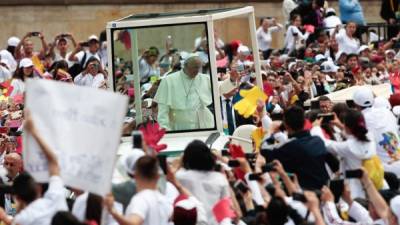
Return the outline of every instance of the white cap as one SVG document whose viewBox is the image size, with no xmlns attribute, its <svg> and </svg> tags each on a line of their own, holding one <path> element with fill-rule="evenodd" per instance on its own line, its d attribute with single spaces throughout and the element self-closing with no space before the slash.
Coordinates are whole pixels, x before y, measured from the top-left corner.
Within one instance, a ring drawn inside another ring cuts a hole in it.
<svg viewBox="0 0 400 225">
<path fill-rule="evenodd" d="M 33 66 L 33 63 L 31 59 L 27 58 L 23 58 L 20 62 L 19 64 L 19 68 L 25 68 Z"/>
<path fill-rule="evenodd" d="M 339 60 L 339 59 L 343 54 L 348 55 L 346 53 L 342 51 L 338 51 L 335 56 L 335 59 L 336 61 Z"/>
<path fill-rule="evenodd" d="M 289 63 L 288 68 L 289 72 L 292 68 L 292 67 L 296 65 L 296 62 L 292 62 L 290 63 Z"/>
<path fill-rule="evenodd" d="M 250 55 L 250 51 L 248 47 L 244 45 L 240 45 L 237 50 L 238 53 L 241 53 L 245 55 Z"/>
<path fill-rule="evenodd" d="M 353 100 L 356 105 L 363 107 L 369 107 L 373 105 L 374 103 L 374 95 L 372 91 L 369 87 L 363 86 L 364 87 L 360 87 L 354 92 L 353 96 Z"/>
<path fill-rule="evenodd" d="M 315 56 L 315 61 L 318 62 L 322 60 L 326 60 L 326 57 L 324 55 L 320 54 L 319 54 Z"/>
<path fill-rule="evenodd" d="M 20 40 L 19 38 L 15 37 L 10 37 L 7 42 L 8 46 L 13 46 L 15 47 L 19 44 Z"/>
<path fill-rule="evenodd" d="M 331 61 L 326 61 L 321 64 L 321 71 L 325 73 L 337 72 L 338 68 L 338 66 L 337 66 Z"/>
<path fill-rule="evenodd" d="M 334 8 L 327 8 L 326 10 L 326 14 L 327 14 L 332 12 L 336 14 L 336 12 Z"/>
<path fill-rule="evenodd" d="M 195 204 L 197 203 L 192 200 L 194 199 L 189 198 L 181 200 L 176 203 L 175 207 L 179 207 L 184 209 L 186 210 L 190 210 L 195 209 L 197 205 Z"/>
<path fill-rule="evenodd" d="M 146 154 L 143 151 L 134 149 L 135 150 L 133 150 L 127 154 L 121 156 L 121 162 L 126 173 L 132 175 L 134 174 L 134 168 L 137 160 Z"/>
<path fill-rule="evenodd" d="M 96 35 L 92 35 L 88 37 L 88 41 L 94 40 L 99 41 L 99 39 Z"/>
<path fill-rule="evenodd" d="M 365 50 L 367 50 L 368 49 L 369 51 L 369 47 L 366 45 L 361 45 L 358 50 L 357 53 L 358 54 L 359 54 Z"/>
<path fill-rule="evenodd" d="M 400 195 L 397 195 L 397 196 L 392 199 L 391 198 L 390 204 L 390 208 L 393 214 L 397 217 L 397 221 L 400 221 Z"/>
<path fill-rule="evenodd" d="M 395 50 L 391 49 L 389 49 L 385 51 L 385 55 L 386 55 L 390 53 L 394 54 L 395 55 L 396 54 Z"/>
</svg>

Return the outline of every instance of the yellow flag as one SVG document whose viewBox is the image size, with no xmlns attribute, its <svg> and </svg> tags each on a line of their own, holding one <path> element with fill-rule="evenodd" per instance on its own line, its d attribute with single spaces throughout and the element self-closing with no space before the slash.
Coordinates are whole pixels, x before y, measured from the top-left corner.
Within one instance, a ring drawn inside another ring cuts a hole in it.
<svg viewBox="0 0 400 225">
<path fill-rule="evenodd" d="M 234 105 L 234 109 L 238 111 L 238 113 L 246 118 L 251 117 L 249 116 L 253 115 L 257 108 L 257 101 L 259 100 L 263 100 L 261 101 L 265 102 L 267 98 L 267 95 L 258 87 L 256 86 L 249 90 L 242 90 L 241 89 L 240 94 L 243 98 Z"/>
</svg>

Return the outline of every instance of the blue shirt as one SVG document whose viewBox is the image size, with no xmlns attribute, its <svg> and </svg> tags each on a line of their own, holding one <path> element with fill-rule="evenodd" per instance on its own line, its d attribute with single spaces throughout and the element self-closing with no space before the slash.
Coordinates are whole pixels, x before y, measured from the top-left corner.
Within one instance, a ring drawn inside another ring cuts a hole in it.
<svg viewBox="0 0 400 225">
<path fill-rule="evenodd" d="M 344 22 L 350 22 L 350 21 L 354 22 L 359 25 L 365 25 L 365 21 L 362 8 L 361 5 L 358 0 L 339 0 L 340 17 L 343 23 Z"/>
</svg>

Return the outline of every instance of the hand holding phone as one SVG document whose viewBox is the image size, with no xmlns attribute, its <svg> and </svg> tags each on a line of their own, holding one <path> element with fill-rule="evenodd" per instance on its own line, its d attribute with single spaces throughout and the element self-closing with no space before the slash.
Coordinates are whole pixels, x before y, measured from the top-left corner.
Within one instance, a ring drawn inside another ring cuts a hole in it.
<svg viewBox="0 0 400 225">
<path fill-rule="evenodd" d="M 293 193 L 292 196 L 293 200 L 298 201 L 304 203 L 308 202 L 307 201 L 306 196 L 305 198 L 304 194 L 300 193 Z"/>
<path fill-rule="evenodd" d="M 40 32 L 32 32 L 31 31 L 30 36 L 39 36 Z"/>
<path fill-rule="evenodd" d="M 234 184 L 234 188 L 237 189 L 243 194 L 247 193 L 249 190 L 248 186 L 243 182 L 244 181 L 239 180 Z"/>
<path fill-rule="evenodd" d="M 320 115 L 319 113 L 317 117 L 320 118 L 322 118 L 322 124 L 328 124 L 332 121 L 335 119 L 333 118 L 335 118 L 333 113 L 324 113 L 326 114 L 321 113 Z"/>
<path fill-rule="evenodd" d="M 360 169 L 357 169 L 353 170 L 346 170 L 345 172 L 345 176 L 347 179 L 351 179 L 353 178 L 357 179 L 361 179 L 363 175 L 363 171 Z"/>
<path fill-rule="evenodd" d="M 237 160 L 229 160 L 228 162 L 228 166 L 232 168 L 235 168 L 240 166 L 240 162 Z"/>
<path fill-rule="evenodd" d="M 262 173 L 254 173 L 249 175 L 249 180 L 254 181 L 262 181 Z"/>
<path fill-rule="evenodd" d="M 273 162 L 269 163 L 267 163 L 262 169 L 263 173 L 274 171 L 276 171 L 274 167 L 275 167 L 275 163 Z"/>
</svg>

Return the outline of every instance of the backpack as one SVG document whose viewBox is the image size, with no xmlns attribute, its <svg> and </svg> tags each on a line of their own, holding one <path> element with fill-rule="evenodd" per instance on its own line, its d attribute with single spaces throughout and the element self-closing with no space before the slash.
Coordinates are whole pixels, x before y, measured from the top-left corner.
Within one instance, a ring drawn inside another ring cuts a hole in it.
<svg viewBox="0 0 400 225">
<path fill-rule="evenodd" d="M 72 76 L 72 80 L 73 79 L 83 71 L 84 65 L 85 64 L 87 55 L 85 51 L 84 54 L 84 55 L 82 59 L 79 63 L 76 63 L 68 69 L 68 73 Z"/>
<path fill-rule="evenodd" d="M 370 159 L 366 159 L 362 161 L 362 166 L 368 173 L 369 178 L 370 178 L 374 185 L 377 189 L 378 190 L 382 188 L 384 183 L 384 169 L 380 159 L 376 154 L 374 157 L 373 155 Z"/>
</svg>

